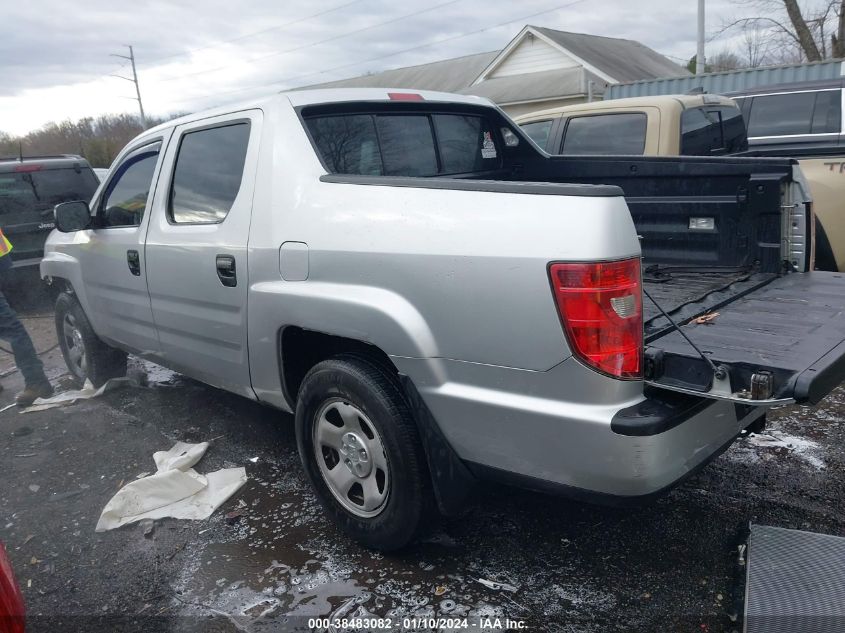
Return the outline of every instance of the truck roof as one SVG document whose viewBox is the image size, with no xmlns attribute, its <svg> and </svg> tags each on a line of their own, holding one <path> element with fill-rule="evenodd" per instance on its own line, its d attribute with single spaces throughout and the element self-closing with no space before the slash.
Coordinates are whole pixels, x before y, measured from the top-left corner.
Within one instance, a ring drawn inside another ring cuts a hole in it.
<svg viewBox="0 0 845 633">
<path fill-rule="evenodd" d="M 575 112 L 582 112 L 595 110 L 605 111 L 611 108 L 618 109 L 644 107 L 675 108 L 679 107 L 683 110 L 694 107 L 719 105 L 737 107 L 731 98 L 720 95 L 708 94 L 680 95 L 664 95 L 637 97 L 568 105 L 529 113 L 516 118 L 516 122 L 521 123 L 546 117 L 552 117 Z"/>
<path fill-rule="evenodd" d="M 36 163 L 47 169 L 54 168 L 58 168 L 71 167 L 78 164 L 87 166 L 87 161 L 82 156 L 71 154 L 61 154 L 59 155 L 25 156 L 21 159 L 20 157 L 0 157 L 0 172 L 6 173 L 16 171 L 16 168 L 22 165 L 29 165 Z"/>
<path fill-rule="evenodd" d="M 794 92 L 833 89 L 837 89 L 842 88 L 845 82 L 841 77 L 836 79 L 828 79 L 765 85 L 726 93 L 731 96 L 750 96 L 774 93 Z"/>
</svg>

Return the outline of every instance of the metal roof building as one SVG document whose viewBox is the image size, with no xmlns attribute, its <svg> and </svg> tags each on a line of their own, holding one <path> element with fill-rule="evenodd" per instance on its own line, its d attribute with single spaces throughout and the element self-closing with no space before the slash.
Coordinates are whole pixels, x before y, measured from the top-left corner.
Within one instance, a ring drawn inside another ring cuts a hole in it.
<svg viewBox="0 0 845 633">
<path fill-rule="evenodd" d="M 380 87 L 411 88 L 421 90 L 433 90 L 456 93 L 472 83 L 475 79 L 500 52 L 492 51 L 420 65 L 388 70 L 366 75 L 308 86 L 300 89 L 363 87 Z"/>
<path fill-rule="evenodd" d="M 622 98 L 671 94 L 684 94 L 696 89 L 703 89 L 706 93 L 721 94 L 739 92 L 762 86 L 793 83 L 817 80 L 840 79 L 845 75 L 845 62 L 841 59 L 816 62 L 709 73 L 697 76 L 685 76 L 651 79 L 610 85 L 604 94 L 604 100 Z"/>
<path fill-rule="evenodd" d="M 586 101 L 589 94 L 600 96 L 610 85 L 642 79 L 682 75 L 686 70 L 637 41 L 567 32 L 528 25 L 503 49 L 415 66 L 395 69 L 316 85 L 307 88 L 362 87 L 385 87 L 455 92 L 486 97 L 500 105 L 513 116 L 536 110 Z"/>
</svg>

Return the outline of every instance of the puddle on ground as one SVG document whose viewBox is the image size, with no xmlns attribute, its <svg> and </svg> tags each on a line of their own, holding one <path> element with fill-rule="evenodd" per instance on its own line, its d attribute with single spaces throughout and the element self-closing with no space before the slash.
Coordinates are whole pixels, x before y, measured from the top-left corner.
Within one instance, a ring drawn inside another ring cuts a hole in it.
<svg viewBox="0 0 845 633">
<path fill-rule="evenodd" d="M 497 554 L 483 546 L 487 554 L 475 556 L 462 544 L 442 531 L 400 555 L 387 555 L 358 547 L 332 527 L 295 464 L 259 464 L 249 469 L 249 482 L 239 495 L 238 510 L 245 515 L 239 518 L 219 516 L 206 531 L 210 542 L 193 554 L 175 588 L 189 611 L 228 614 L 243 630 L 260 630 L 285 618 L 298 616 L 379 617 L 506 617 L 547 622 L 547 617 L 577 609 L 595 613 L 613 609 L 616 603 L 613 595 L 592 590 L 577 580 L 546 583 L 530 573 L 530 564 L 514 565 L 513 552 Z M 510 526 L 504 524 L 497 536 L 508 537 Z M 456 557 L 465 562 L 456 565 Z"/>
<path fill-rule="evenodd" d="M 640 513 L 617 512 L 507 492 L 484 497 L 463 517 L 443 521 L 439 532 L 399 554 L 386 555 L 361 548 L 337 531 L 323 512 L 304 477 L 293 442 L 266 451 L 254 445 L 241 454 L 237 444 L 227 444 L 227 459 L 247 467 L 249 481 L 232 503 L 206 523 L 186 556 L 183 572 L 173 585 L 179 602 L 173 606 L 181 614 L 228 618 L 239 631 L 306 630 L 307 617 L 450 617 L 503 617 L 522 620 L 534 630 L 546 630 L 552 621 L 560 631 L 600 631 L 608 629 L 619 610 L 624 608 L 629 628 L 653 629 L 653 620 L 639 628 L 637 621 L 645 612 L 639 606 L 676 590 L 665 585 L 665 578 L 674 578 L 674 564 L 655 572 L 663 557 L 655 557 L 651 535 L 663 534 L 659 546 L 685 553 L 689 544 L 665 529 L 667 517 L 683 516 L 671 502 Z M 812 472 L 837 462 L 825 439 L 839 423 L 843 393 L 840 389 L 819 408 L 790 407 L 770 413 L 770 428 L 764 434 L 740 439 L 728 453 L 728 459 L 752 463 L 785 458 Z M 625 582 L 607 583 L 607 568 L 624 569 Z M 708 583 L 707 595 L 725 594 L 728 584 Z M 718 517 L 695 503 L 692 516 Z M 627 576 L 631 569 L 646 573 L 632 578 Z M 244 516 L 225 516 L 233 510 Z"/>
</svg>

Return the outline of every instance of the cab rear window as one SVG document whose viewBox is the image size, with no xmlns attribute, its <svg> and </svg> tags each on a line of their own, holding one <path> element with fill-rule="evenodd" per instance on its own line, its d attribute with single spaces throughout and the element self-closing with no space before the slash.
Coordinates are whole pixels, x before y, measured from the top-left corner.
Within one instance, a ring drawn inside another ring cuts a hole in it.
<svg viewBox="0 0 845 633">
<path fill-rule="evenodd" d="M 612 114 L 580 116 L 571 118 L 567 123 L 560 153 L 574 155 L 612 155 L 616 154 L 631 155 L 642 155 L 645 148 L 647 121 L 646 113 L 614 113 Z"/>
<path fill-rule="evenodd" d="M 458 114 L 406 113 L 401 114 L 358 113 L 308 117 L 305 122 L 328 171 L 337 174 L 424 177 L 478 172 L 496 169 L 500 164 L 500 154 L 492 125 L 482 116 Z"/>
</svg>

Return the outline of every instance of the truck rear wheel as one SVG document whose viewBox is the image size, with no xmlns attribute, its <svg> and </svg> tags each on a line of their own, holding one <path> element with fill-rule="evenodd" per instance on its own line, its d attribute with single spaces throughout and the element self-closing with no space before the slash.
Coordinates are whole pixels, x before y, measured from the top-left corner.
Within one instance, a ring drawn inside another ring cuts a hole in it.
<svg viewBox="0 0 845 633">
<path fill-rule="evenodd" d="M 95 334 L 80 304 L 72 294 L 63 291 L 56 300 L 55 315 L 56 330 L 61 351 L 68 368 L 76 381 L 81 386 L 87 378 L 97 388 L 112 378 L 125 376 L 127 368 L 127 354 L 102 342 Z"/>
<path fill-rule="evenodd" d="M 296 414 L 296 430 L 298 447 L 305 470 L 324 508 L 348 535 L 370 548 L 386 551 L 402 548 L 415 537 L 434 505 L 424 454 L 413 418 L 397 381 L 377 364 L 356 356 L 339 356 L 315 365 L 304 378 L 299 393 Z"/>
</svg>

